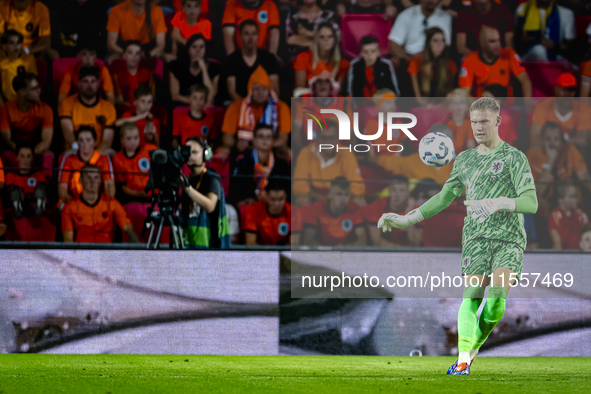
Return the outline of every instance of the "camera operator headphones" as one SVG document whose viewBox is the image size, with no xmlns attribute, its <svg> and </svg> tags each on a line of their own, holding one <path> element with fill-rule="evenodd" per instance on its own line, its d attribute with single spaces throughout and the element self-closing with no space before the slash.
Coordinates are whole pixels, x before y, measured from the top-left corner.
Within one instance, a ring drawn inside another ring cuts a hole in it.
<svg viewBox="0 0 591 394">
<path fill-rule="evenodd" d="M 203 139 L 202 138 L 203 144 L 203 160 L 204 162 L 209 161 L 212 159 L 213 155 L 213 151 L 212 149 L 208 144 L 207 140 Z"/>
</svg>

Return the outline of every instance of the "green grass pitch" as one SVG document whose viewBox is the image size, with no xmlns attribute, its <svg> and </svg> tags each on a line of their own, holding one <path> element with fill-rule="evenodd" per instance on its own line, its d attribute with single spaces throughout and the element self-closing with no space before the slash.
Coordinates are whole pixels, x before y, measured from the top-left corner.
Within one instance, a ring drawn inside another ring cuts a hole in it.
<svg viewBox="0 0 591 394">
<path fill-rule="evenodd" d="M 360 356 L 187 356 L 72 355 L 64 356 L 23 354 L 19 355 L 0 355 L 0 394 L 49 393 L 120 393 L 271 392 L 315 393 L 400 392 L 424 393 L 441 392 L 482 393 L 508 393 L 521 392 L 544 393 L 591 393 L 591 358 L 476 358 L 471 376 L 448 376 L 444 374 L 455 358 L 450 357 L 382 357 Z"/>
</svg>

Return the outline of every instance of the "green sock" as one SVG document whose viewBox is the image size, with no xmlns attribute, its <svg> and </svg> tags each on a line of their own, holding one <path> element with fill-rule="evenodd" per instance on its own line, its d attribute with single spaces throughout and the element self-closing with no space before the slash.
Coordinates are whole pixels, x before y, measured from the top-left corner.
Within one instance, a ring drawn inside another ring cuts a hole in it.
<svg viewBox="0 0 591 394">
<path fill-rule="evenodd" d="M 505 310 L 505 304 L 508 293 L 506 289 L 500 286 L 491 286 L 488 291 L 487 298 L 478 322 L 472 346 L 473 349 L 479 349 L 502 318 Z"/>
<path fill-rule="evenodd" d="M 484 289 L 480 286 L 469 286 L 464 289 L 463 300 L 458 313 L 458 352 L 470 352 L 477 325 L 477 313 L 483 299 Z"/>
</svg>

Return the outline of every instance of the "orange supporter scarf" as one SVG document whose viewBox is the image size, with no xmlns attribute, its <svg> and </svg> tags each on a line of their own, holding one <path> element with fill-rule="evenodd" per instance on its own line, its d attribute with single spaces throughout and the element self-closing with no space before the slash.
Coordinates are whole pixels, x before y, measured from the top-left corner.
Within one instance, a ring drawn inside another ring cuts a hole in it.
<svg viewBox="0 0 591 394">
<path fill-rule="evenodd" d="M 258 151 L 253 149 L 252 155 L 254 162 L 254 178 L 257 185 L 255 193 L 258 195 L 264 191 L 268 183 L 268 178 L 273 168 L 274 164 L 274 156 L 272 152 L 269 153 L 269 158 L 266 166 L 260 163 L 258 157 Z"/>
<path fill-rule="evenodd" d="M 82 193 L 83 189 L 82 185 L 80 182 L 81 175 L 80 171 L 77 171 L 72 174 L 70 188 L 74 191 L 79 195 Z M 92 165 L 96 165 L 96 164 L 100 158 L 101 154 L 99 151 L 95 150 L 92 156 L 88 162 L 88 164 Z"/>
</svg>

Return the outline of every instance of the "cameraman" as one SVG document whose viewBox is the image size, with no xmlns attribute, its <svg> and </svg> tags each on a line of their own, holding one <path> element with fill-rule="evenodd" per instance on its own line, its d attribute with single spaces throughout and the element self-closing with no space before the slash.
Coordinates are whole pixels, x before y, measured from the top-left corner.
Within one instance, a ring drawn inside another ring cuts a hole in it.
<svg viewBox="0 0 591 394">
<path fill-rule="evenodd" d="M 189 248 L 213 248 L 228 249 L 230 245 L 229 225 L 225 210 L 225 198 L 220 176 L 214 172 L 207 169 L 205 163 L 211 158 L 212 152 L 206 142 L 200 137 L 189 137 L 185 144 L 191 148 L 190 155 L 187 165 L 191 171 L 189 177 L 181 175 L 183 193 L 181 201 L 182 205 L 182 220 L 186 243 Z"/>
</svg>

